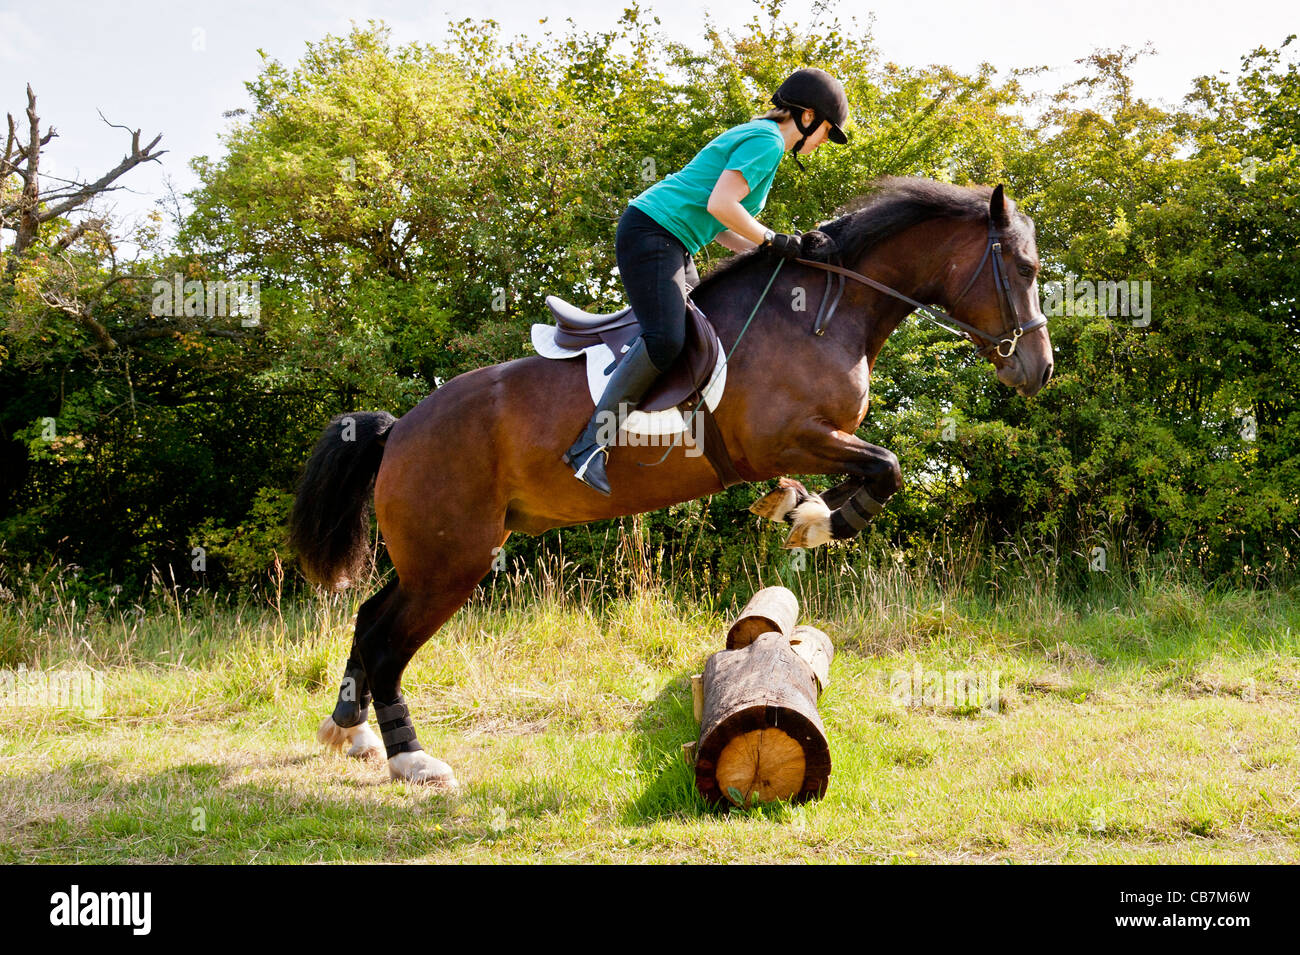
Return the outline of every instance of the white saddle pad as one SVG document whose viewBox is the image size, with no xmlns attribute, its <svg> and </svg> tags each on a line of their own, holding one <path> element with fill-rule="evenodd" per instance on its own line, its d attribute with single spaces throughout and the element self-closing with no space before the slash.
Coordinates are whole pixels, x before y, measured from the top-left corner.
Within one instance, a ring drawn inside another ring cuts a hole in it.
<svg viewBox="0 0 1300 955">
<path fill-rule="evenodd" d="M 598 402 L 604 391 L 608 376 L 603 372 L 614 360 L 613 352 L 604 343 L 577 350 L 565 348 L 555 343 L 556 326 L 538 323 L 531 326 L 532 343 L 537 354 L 550 359 L 567 359 L 585 356 L 589 390 L 594 404 Z M 624 420 L 623 431 L 645 435 L 675 434 L 686 430 L 686 422 L 678 408 L 671 408 L 655 412 L 634 411 Z M 717 362 L 710 378 L 703 390 L 704 401 L 711 411 L 715 409 L 723 394 L 726 377 L 726 364 L 724 351 L 720 348 Z"/>
</svg>

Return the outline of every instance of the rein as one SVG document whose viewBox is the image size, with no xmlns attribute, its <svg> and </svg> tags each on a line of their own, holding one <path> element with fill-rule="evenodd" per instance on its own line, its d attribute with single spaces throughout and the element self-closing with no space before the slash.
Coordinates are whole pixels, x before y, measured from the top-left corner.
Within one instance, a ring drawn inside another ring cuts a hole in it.
<svg viewBox="0 0 1300 955">
<path fill-rule="evenodd" d="M 1003 331 L 996 337 L 957 319 L 944 310 L 920 302 L 859 272 L 836 265 L 797 257 L 795 262 L 831 273 L 813 329 L 815 334 L 822 335 L 834 313 L 844 289 L 844 279 L 851 279 L 908 304 L 922 317 L 960 337 L 977 336 L 990 343 L 975 353 L 982 356 L 994 348 L 1000 357 L 1008 358 L 1013 355 L 1019 340 L 1025 332 L 1032 331 L 1047 324 L 1046 318 L 1041 316 L 1027 323 L 1022 323 L 1011 295 L 1010 282 L 1001 260 L 1002 246 L 1000 233 L 990 219 L 988 240 L 981 260 L 950 308 L 955 308 L 984 270 L 985 263 L 991 260 L 1000 313 L 1004 324 Z M 827 309 L 827 302 L 833 283 L 837 290 Z"/>
<path fill-rule="evenodd" d="M 1022 323 L 1011 296 L 1010 282 L 1001 260 L 1002 250 L 1001 235 L 990 218 L 988 240 L 980 262 L 950 307 L 954 309 L 984 271 L 985 263 L 991 261 L 995 286 L 1004 327 L 1000 339 L 957 319 L 944 310 L 920 302 L 859 272 L 838 265 L 795 257 L 794 262 L 830 273 L 813 329 L 816 335 L 823 335 L 844 291 L 844 279 L 851 279 L 912 306 L 917 314 L 961 338 L 977 336 L 990 343 L 975 353 L 981 357 L 994 348 L 1002 358 L 1011 358 L 1022 335 L 1047 324 L 1046 318 L 1041 316 L 1027 323 Z M 727 364 L 767 296 L 785 261 L 780 259 L 723 362 Z M 705 403 L 702 399 L 686 420 L 685 426 L 659 460 L 649 464 L 638 462 L 639 466 L 652 467 L 664 463 Z M 830 297 L 833 284 L 837 286 L 834 296 Z"/>
</svg>

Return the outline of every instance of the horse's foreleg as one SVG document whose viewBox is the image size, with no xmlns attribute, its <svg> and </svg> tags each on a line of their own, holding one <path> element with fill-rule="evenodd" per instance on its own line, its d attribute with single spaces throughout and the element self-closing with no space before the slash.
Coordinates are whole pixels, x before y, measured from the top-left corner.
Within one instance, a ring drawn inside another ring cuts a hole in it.
<svg viewBox="0 0 1300 955">
<path fill-rule="evenodd" d="M 850 474 L 847 480 L 820 495 L 808 495 L 784 516 L 793 526 L 784 546 L 788 548 L 806 548 L 819 546 L 832 540 L 851 538 L 860 532 L 902 486 L 901 472 L 896 455 L 886 449 L 868 443 L 851 434 L 828 428 L 815 430 L 797 449 L 803 461 L 792 461 L 788 469 L 797 473 Z"/>
<path fill-rule="evenodd" d="M 778 479 L 778 487 L 753 503 L 749 508 L 750 512 L 776 522 L 787 522 L 796 508 L 814 496 L 820 497 L 833 512 L 844 504 L 861 486 L 861 479 L 852 478 L 815 496 L 801 482 L 791 478 L 783 477 Z"/>
<path fill-rule="evenodd" d="M 862 479 L 853 478 L 819 495 L 830 512 L 830 529 L 832 539 L 843 540 L 857 536 L 883 508 L 884 502 L 876 499 L 866 488 Z"/>
<path fill-rule="evenodd" d="M 777 522 L 785 521 L 796 508 L 813 496 L 802 483 L 794 479 L 783 477 L 778 480 L 778 487 L 750 505 L 749 511 L 761 517 Z"/>
</svg>

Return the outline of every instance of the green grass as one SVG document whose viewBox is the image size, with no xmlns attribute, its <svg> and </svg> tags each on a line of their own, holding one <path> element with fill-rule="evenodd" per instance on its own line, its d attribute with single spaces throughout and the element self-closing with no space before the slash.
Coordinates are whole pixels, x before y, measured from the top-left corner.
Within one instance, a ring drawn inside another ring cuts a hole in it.
<svg viewBox="0 0 1300 955">
<path fill-rule="evenodd" d="M 103 713 L 0 705 L 0 862 L 663 861 L 1300 862 L 1300 604 L 1293 591 L 1207 590 L 1165 573 L 1134 573 L 1068 596 L 1040 576 L 1013 573 L 1002 588 L 892 565 L 836 572 L 785 576 L 801 593 L 805 619 L 827 629 L 838 648 L 821 706 L 835 765 L 828 793 L 819 803 L 716 813 L 701 803 L 679 745 L 695 737 L 688 679 L 720 645 L 730 609 L 674 597 L 643 582 L 621 596 L 595 595 L 559 575 L 495 580 L 422 650 L 406 676 L 405 692 L 426 750 L 453 764 L 464 788 L 455 797 L 388 780 L 385 767 L 324 752 L 314 741 L 315 727 L 332 706 L 359 594 L 259 604 L 172 592 L 139 609 L 78 607 L 54 579 L 0 607 L 0 669 L 95 667 L 105 672 Z M 997 673 L 1000 711 L 940 702 L 901 706 L 893 691 L 898 672 L 921 670 Z"/>
</svg>

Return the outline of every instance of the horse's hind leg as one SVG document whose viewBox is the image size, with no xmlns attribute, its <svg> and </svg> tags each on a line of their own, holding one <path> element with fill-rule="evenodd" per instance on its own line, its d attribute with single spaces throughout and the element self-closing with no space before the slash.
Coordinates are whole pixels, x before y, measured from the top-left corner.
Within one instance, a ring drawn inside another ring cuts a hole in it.
<svg viewBox="0 0 1300 955">
<path fill-rule="evenodd" d="M 458 534 L 436 534 L 436 545 L 423 550 L 418 566 L 424 571 L 418 575 L 408 566 L 399 566 L 399 583 L 374 626 L 357 635 L 357 646 L 373 698 L 391 778 L 455 788 L 458 784 L 450 766 L 422 751 L 401 692 L 401 675 L 418 649 L 463 605 L 490 568 L 496 551 L 507 535 L 503 528 L 468 528 L 461 525 Z"/>
<path fill-rule="evenodd" d="M 317 734 L 318 741 L 331 748 L 341 750 L 354 758 L 377 759 L 382 758 L 383 752 L 381 741 L 367 723 L 371 694 L 358 648 L 359 638 L 378 621 L 385 605 L 397 588 L 398 581 L 394 579 L 363 603 L 357 615 L 352 646 L 334 710 L 321 724 Z"/>
</svg>

